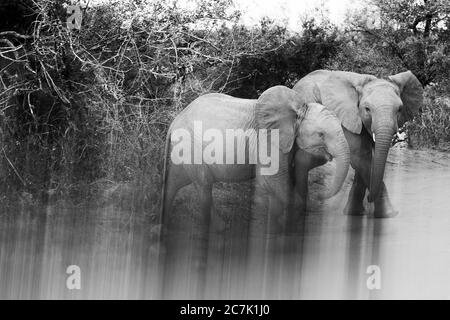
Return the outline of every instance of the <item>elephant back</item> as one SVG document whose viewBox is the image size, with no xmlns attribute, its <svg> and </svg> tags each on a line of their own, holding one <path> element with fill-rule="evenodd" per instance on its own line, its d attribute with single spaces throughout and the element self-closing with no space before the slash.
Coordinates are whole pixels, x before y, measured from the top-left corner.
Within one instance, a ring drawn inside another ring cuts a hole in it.
<svg viewBox="0 0 450 320">
<path fill-rule="evenodd" d="M 321 97 L 320 90 L 318 86 L 329 76 L 331 72 L 327 70 L 318 70 L 313 72 L 312 72 L 297 82 L 293 89 L 295 91 L 298 93 L 305 99 L 306 103 L 321 103 Z"/>
</svg>

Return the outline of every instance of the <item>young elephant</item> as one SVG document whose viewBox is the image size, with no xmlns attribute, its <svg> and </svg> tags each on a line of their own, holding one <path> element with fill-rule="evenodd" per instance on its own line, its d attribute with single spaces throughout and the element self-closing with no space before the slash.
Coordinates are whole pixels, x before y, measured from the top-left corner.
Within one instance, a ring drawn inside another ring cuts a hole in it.
<svg viewBox="0 0 450 320">
<path fill-rule="evenodd" d="M 196 99 L 175 118 L 169 129 L 166 145 L 162 208 L 161 212 L 163 225 L 170 211 L 175 195 L 180 188 L 192 183 L 197 188 L 201 208 L 197 219 L 206 225 L 209 223 L 212 199 L 212 184 L 217 181 L 238 182 L 256 178 L 256 189 L 261 188 L 268 196 L 269 216 L 284 220 L 283 211 L 287 209 L 295 182 L 295 166 L 302 161 L 300 149 L 324 157 L 329 161 L 334 158 L 336 162 L 336 174 L 333 182 L 325 197 L 333 196 L 340 190 L 349 169 L 349 149 L 339 121 L 334 114 L 318 103 L 306 104 L 301 96 L 293 90 L 283 86 L 275 86 L 264 92 L 258 100 L 241 99 L 222 94 L 207 94 Z"/>
</svg>

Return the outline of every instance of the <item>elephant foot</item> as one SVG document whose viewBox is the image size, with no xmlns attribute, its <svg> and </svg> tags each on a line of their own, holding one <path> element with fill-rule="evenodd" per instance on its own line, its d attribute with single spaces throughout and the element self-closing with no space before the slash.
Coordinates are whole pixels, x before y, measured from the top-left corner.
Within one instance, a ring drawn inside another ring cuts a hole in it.
<svg viewBox="0 0 450 320">
<path fill-rule="evenodd" d="M 390 201 L 388 197 L 384 197 L 377 199 L 374 203 L 374 218 L 392 218 L 398 215 L 400 213 L 396 210 L 395 210 Z"/>
<path fill-rule="evenodd" d="M 344 211 L 344 215 L 355 216 L 362 216 L 365 214 L 365 210 L 363 205 L 361 203 L 357 204 L 353 203 L 349 201 L 345 207 L 343 213 Z"/>
<path fill-rule="evenodd" d="M 374 210 L 374 218 L 391 218 L 396 217 L 399 213 L 398 211 L 393 209 L 393 208 L 388 209 L 390 210 Z"/>
</svg>

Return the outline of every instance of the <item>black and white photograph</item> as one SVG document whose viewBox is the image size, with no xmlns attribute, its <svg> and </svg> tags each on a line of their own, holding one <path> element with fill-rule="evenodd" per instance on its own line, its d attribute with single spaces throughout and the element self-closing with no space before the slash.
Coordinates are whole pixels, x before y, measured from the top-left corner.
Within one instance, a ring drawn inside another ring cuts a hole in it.
<svg viewBox="0 0 450 320">
<path fill-rule="evenodd" d="M 270 319 L 274 312 L 270 300 L 450 300 L 450 1 L 439 0 L 0 0 L 0 300 L 185 300 L 170 311 L 180 318 L 209 318 L 246 316 Z M 205 300 L 224 301 L 221 307 L 201 303 Z M 244 301 L 235 305 L 225 301 Z"/>
</svg>

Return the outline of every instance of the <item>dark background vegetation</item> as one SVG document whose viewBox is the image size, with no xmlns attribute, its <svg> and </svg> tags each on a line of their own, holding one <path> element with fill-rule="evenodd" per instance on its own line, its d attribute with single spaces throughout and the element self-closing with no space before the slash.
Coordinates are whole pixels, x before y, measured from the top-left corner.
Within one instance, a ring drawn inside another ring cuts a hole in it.
<svg viewBox="0 0 450 320">
<path fill-rule="evenodd" d="M 82 29 L 69 31 L 66 27 L 66 1 L 30 0 L 2 0 L 0 4 L 0 129 L 1 139 L 0 162 L 0 191 L 3 201 L 37 202 L 70 199 L 76 203 L 92 200 L 99 202 L 112 198 L 126 206 L 154 212 L 159 203 L 163 150 L 166 131 L 174 116 L 201 93 L 220 92 L 244 98 L 255 98 L 269 87 L 280 84 L 290 86 L 307 73 L 320 68 L 352 71 L 384 76 L 411 69 L 426 88 L 426 103 L 420 116 L 406 126 L 411 146 L 450 150 L 450 57 L 450 6 L 446 0 L 398 1 L 374 0 L 367 8 L 349 14 L 345 26 L 339 28 L 323 17 L 306 17 L 294 32 L 270 19 L 263 19 L 260 24 L 252 27 L 240 23 L 240 14 L 230 0 L 197 0 L 195 8 L 187 10 L 164 0 L 117 1 L 113 4 L 83 8 Z"/>
</svg>

